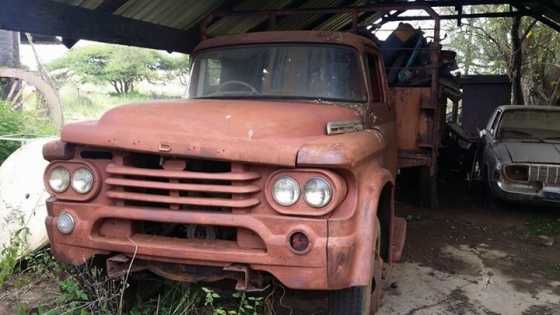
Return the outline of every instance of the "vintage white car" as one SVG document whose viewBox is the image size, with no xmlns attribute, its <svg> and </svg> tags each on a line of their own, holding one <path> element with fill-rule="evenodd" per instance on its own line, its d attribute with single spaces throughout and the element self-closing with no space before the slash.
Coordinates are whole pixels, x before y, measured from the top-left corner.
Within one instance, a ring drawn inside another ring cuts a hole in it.
<svg viewBox="0 0 560 315">
<path fill-rule="evenodd" d="M 527 202 L 550 205 L 560 205 L 560 107 L 540 106 L 527 106 L 510 105 L 498 107 L 489 121 L 486 128 L 480 132 L 482 147 L 480 166 L 482 178 L 492 195 L 500 199 L 507 201 Z"/>
</svg>

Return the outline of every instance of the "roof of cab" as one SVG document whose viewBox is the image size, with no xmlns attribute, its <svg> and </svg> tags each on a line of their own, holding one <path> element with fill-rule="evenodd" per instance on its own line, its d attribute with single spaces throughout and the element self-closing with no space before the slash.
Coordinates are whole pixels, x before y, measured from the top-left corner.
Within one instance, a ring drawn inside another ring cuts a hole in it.
<svg viewBox="0 0 560 315">
<path fill-rule="evenodd" d="M 365 37 L 355 34 L 347 32 L 315 31 L 272 31 L 270 32 L 258 32 L 234 35 L 216 37 L 203 41 L 195 48 L 194 52 L 210 48 L 225 46 L 272 43 L 316 43 L 339 44 L 351 46 L 361 51 L 367 46 L 377 51 L 377 47 L 373 41 Z"/>
</svg>

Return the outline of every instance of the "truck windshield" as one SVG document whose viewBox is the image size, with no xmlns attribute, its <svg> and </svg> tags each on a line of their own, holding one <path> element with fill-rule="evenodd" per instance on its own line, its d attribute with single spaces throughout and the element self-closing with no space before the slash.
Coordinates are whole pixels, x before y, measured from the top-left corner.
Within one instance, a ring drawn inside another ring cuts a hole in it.
<svg viewBox="0 0 560 315">
<path fill-rule="evenodd" d="M 560 140 L 560 111 L 546 110 L 510 110 L 504 112 L 497 135 L 501 138 L 531 139 L 546 140 Z"/>
<path fill-rule="evenodd" d="M 202 53 L 196 58 L 191 82 L 190 93 L 190 98 L 296 98 L 356 102 L 364 102 L 367 98 L 358 56 L 354 49 L 346 46 L 326 45 L 278 45 L 265 45 L 243 46 L 213 49 Z"/>
</svg>

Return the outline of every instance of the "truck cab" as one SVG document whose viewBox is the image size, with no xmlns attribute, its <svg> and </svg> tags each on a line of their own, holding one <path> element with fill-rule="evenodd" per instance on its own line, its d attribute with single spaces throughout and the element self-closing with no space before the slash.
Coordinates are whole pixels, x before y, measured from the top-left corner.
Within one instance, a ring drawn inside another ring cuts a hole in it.
<svg viewBox="0 0 560 315">
<path fill-rule="evenodd" d="M 100 120 L 69 124 L 62 130 L 61 139 L 45 145 L 43 155 L 50 163 L 45 173 L 45 184 L 49 192 L 47 227 L 54 255 L 61 261 L 79 265 L 97 255 L 106 257 L 108 275 L 116 276 L 127 271 L 133 259 L 133 271 L 146 270 L 173 280 L 191 282 L 234 279 L 239 290 L 260 290 L 274 278 L 291 289 L 328 290 L 330 314 L 369 314 L 375 312 L 381 302 L 383 265 L 399 260 L 404 245 L 406 222 L 394 214 L 394 187 L 397 164 L 396 120 L 382 60 L 374 43 L 365 37 L 348 33 L 308 31 L 254 33 L 214 38 L 203 41 L 194 51 L 189 99 L 126 105 L 110 110 Z"/>
</svg>

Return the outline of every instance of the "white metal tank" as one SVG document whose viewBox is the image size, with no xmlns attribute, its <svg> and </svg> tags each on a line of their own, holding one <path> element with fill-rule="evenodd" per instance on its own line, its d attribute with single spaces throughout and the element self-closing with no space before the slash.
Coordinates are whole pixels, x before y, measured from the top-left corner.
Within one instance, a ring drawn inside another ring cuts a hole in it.
<svg viewBox="0 0 560 315">
<path fill-rule="evenodd" d="M 49 195 L 43 185 L 43 174 L 48 162 L 43 159 L 42 146 L 53 138 L 33 140 L 24 145 L 8 157 L 0 167 L 0 251 L 10 245 L 10 239 L 14 232 L 25 227 L 29 230 L 26 254 L 48 244 L 48 239 L 45 224 L 47 214 L 45 202 Z"/>
</svg>

